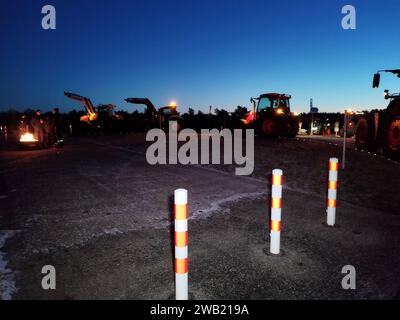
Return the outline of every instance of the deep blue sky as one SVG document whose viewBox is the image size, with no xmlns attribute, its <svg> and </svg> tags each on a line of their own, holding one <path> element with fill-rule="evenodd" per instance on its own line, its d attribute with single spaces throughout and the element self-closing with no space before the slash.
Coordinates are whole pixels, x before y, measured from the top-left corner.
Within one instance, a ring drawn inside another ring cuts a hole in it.
<svg viewBox="0 0 400 320">
<path fill-rule="evenodd" d="M 90 97 L 94 103 L 114 103 L 125 110 L 134 110 L 132 106 L 122 100 L 127 97 L 142 96 L 151 98 L 157 107 L 176 99 L 183 112 L 190 106 L 204 111 L 210 105 L 230 110 L 239 105 L 249 106 L 249 97 L 265 92 L 283 92 L 293 94 L 292 108 L 297 111 L 307 111 L 310 97 L 321 111 L 338 111 L 348 107 L 363 109 L 386 106 L 382 93 L 384 88 L 398 89 L 400 82 L 392 74 L 383 78 L 382 86 L 379 90 L 371 88 L 372 74 L 379 68 L 400 68 L 400 1 L 281 0 L 277 1 L 199 0 L 130 1 L 20 0 L 2 0 L 0 18 L 0 109 L 36 107 L 46 110 L 56 106 L 64 110 L 79 109 L 80 105 L 64 97 L 62 92 L 71 91 Z M 54 32 L 41 29 L 41 7 L 46 4 L 55 5 L 57 12 L 57 28 Z M 343 30 L 341 26 L 341 7 L 346 4 L 353 4 L 357 10 L 357 30 Z"/>
</svg>

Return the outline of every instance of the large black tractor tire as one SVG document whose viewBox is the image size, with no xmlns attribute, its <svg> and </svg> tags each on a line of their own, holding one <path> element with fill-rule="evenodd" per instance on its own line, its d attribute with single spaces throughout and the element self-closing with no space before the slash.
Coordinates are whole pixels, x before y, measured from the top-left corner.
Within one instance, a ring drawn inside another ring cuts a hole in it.
<svg viewBox="0 0 400 320">
<path fill-rule="evenodd" d="M 286 136 L 287 138 L 291 138 L 291 139 L 296 137 L 298 133 L 299 129 L 299 122 L 295 120 L 293 118 L 289 124 L 288 129 Z"/>
<path fill-rule="evenodd" d="M 358 121 L 356 125 L 355 132 L 355 137 L 356 147 L 359 149 L 368 150 L 372 150 L 374 146 L 374 124 L 371 118 L 366 116 L 361 116 Z"/>
<path fill-rule="evenodd" d="M 261 135 L 268 138 L 274 138 L 278 136 L 280 130 L 278 121 L 274 118 L 271 118 L 270 117 L 263 119 L 261 122 L 259 130 L 258 130 Z"/>
<path fill-rule="evenodd" d="M 396 159 L 400 159 L 400 99 L 394 106 L 389 109 L 386 115 L 383 134 L 384 134 L 383 141 L 383 151 L 385 155 L 391 158 Z"/>
</svg>

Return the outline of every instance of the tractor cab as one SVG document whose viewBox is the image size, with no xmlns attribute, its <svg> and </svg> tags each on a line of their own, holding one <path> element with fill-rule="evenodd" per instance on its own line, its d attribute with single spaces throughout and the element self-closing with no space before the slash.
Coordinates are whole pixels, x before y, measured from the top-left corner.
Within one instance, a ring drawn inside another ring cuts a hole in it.
<svg viewBox="0 0 400 320">
<path fill-rule="evenodd" d="M 260 114 L 267 113 L 286 114 L 290 114 L 290 101 L 291 95 L 272 93 L 267 94 L 263 94 L 256 98 L 251 98 L 252 103 L 253 101 L 256 117 L 262 115 Z"/>
<path fill-rule="evenodd" d="M 175 106 L 167 106 L 159 108 L 158 113 L 160 116 L 164 116 L 168 117 L 174 115 L 179 115 L 179 113 L 177 111 L 177 107 Z"/>
<path fill-rule="evenodd" d="M 380 79 L 381 75 L 380 73 L 384 72 L 393 73 L 395 76 L 396 74 L 399 79 L 400 77 L 400 69 L 393 69 L 391 70 L 381 70 L 374 74 L 373 81 L 373 88 L 378 88 L 380 85 Z M 391 94 L 388 89 L 384 90 L 384 98 L 387 99 L 393 99 L 398 98 L 400 97 L 400 93 Z"/>
</svg>

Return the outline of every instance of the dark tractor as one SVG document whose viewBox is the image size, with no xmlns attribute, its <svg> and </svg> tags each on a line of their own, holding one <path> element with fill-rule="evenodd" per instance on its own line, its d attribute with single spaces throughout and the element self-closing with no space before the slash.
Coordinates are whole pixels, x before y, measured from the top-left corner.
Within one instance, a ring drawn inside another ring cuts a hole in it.
<svg viewBox="0 0 400 320">
<path fill-rule="evenodd" d="M 251 98 L 250 100 L 253 105 L 253 111 L 248 113 L 243 121 L 247 127 L 255 128 L 256 134 L 263 136 L 273 138 L 278 137 L 284 137 L 293 138 L 297 135 L 299 128 L 299 122 L 297 114 L 290 111 L 290 102 L 291 96 L 286 94 L 270 93 L 260 95 L 258 98 Z"/>
<path fill-rule="evenodd" d="M 390 102 L 387 108 L 383 110 L 375 110 L 362 114 L 358 119 L 355 131 L 356 141 L 356 147 L 364 150 L 381 152 L 391 158 L 400 159 L 400 94 L 390 94 L 389 90 L 385 90 L 384 93 L 385 99 L 390 99 Z M 385 72 L 393 73 L 400 78 L 400 69 L 394 69 L 392 70 L 383 70 L 379 71 L 374 75 L 373 84 L 373 88 L 378 88 L 380 83 L 380 73 Z"/>
</svg>

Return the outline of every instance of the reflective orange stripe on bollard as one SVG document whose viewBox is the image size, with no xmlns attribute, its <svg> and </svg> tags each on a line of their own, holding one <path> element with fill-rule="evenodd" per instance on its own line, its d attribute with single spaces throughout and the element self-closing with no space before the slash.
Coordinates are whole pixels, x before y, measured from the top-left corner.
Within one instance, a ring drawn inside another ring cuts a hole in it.
<svg viewBox="0 0 400 320">
<path fill-rule="evenodd" d="M 175 246 L 180 247 L 184 247 L 188 245 L 188 233 L 187 231 L 185 232 L 175 232 Z"/>
<path fill-rule="evenodd" d="M 338 162 L 334 162 L 330 161 L 330 165 L 329 170 L 332 171 L 338 171 Z M 332 158 L 330 159 L 334 159 L 336 158 Z"/>
<path fill-rule="evenodd" d="M 280 175 L 273 175 L 273 177 L 272 184 L 275 185 L 282 185 L 282 176 Z"/>
<path fill-rule="evenodd" d="M 272 201 L 271 207 L 274 208 L 281 208 L 282 206 L 282 202 L 281 198 L 274 198 L 273 196 Z"/>
<path fill-rule="evenodd" d="M 328 199 L 327 204 L 329 208 L 336 208 L 336 200 L 330 199 Z"/>
<path fill-rule="evenodd" d="M 329 181 L 328 185 L 328 189 L 337 189 L 337 181 Z"/>
<path fill-rule="evenodd" d="M 271 231 L 281 231 L 281 221 L 271 220 Z"/>
<path fill-rule="evenodd" d="M 183 220 L 188 218 L 188 208 L 187 204 L 176 204 L 175 207 L 174 211 L 174 215 L 176 220 Z"/>
<path fill-rule="evenodd" d="M 187 258 L 185 259 L 175 259 L 175 272 L 178 274 L 183 274 L 188 273 L 188 263 Z"/>
</svg>

